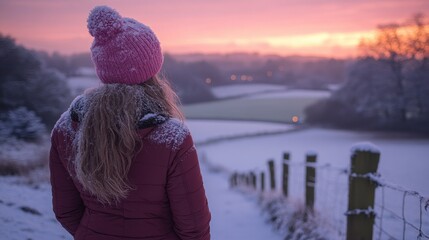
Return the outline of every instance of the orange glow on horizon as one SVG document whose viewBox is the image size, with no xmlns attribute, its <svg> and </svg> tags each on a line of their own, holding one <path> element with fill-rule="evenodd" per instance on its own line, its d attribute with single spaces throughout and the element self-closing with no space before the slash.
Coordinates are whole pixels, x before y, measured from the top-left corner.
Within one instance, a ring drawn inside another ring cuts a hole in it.
<svg viewBox="0 0 429 240">
<path fill-rule="evenodd" d="M 429 3 L 425 0 L 392 0 L 388 2 L 376 2 L 369 0 L 352 1 L 330 0 L 310 3 L 287 0 L 272 0 L 268 6 L 264 0 L 247 1 L 243 0 L 232 1 L 224 0 L 205 2 L 197 2 L 189 0 L 165 2 L 153 0 L 144 1 L 132 0 L 117 1 L 111 0 L 98 0 L 81 2 L 46 0 L 41 1 L 25 0 L 5 0 L 0 2 L 0 33 L 15 38 L 18 43 L 30 48 L 51 52 L 55 51 L 65 54 L 88 52 L 92 39 L 86 28 L 86 18 L 89 12 L 95 5 L 106 4 L 118 10 L 122 16 L 134 18 L 150 26 L 156 32 L 165 52 L 176 54 L 193 53 L 230 53 L 241 52 L 283 55 L 306 55 L 344 58 L 356 56 L 356 49 L 361 39 L 373 36 L 377 25 L 394 22 L 400 22 L 419 12 L 429 12 Z"/>
<path fill-rule="evenodd" d="M 193 53 L 219 53 L 223 54 L 241 52 L 282 55 L 307 55 L 333 57 L 350 57 L 356 55 L 356 48 L 362 38 L 371 38 L 375 31 L 369 31 L 360 33 L 340 33 L 330 34 L 326 33 L 296 36 L 269 37 L 262 39 L 241 39 L 231 40 L 228 38 L 220 39 L 222 38 L 208 40 L 195 38 L 192 42 L 181 43 L 167 38 L 162 39 L 162 47 L 165 52 L 176 54 Z M 27 47 L 45 50 L 51 52 L 55 51 L 66 54 L 84 52 L 88 52 L 92 39 L 87 36 L 78 35 L 74 36 L 70 34 L 64 35 L 56 35 L 52 34 L 40 39 L 17 39 L 17 42 Z"/>
</svg>

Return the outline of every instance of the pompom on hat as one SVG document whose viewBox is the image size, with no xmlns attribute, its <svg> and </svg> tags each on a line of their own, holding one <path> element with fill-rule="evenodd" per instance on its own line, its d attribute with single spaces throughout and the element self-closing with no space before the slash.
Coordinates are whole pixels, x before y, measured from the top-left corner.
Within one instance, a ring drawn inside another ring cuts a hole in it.
<svg viewBox="0 0 429 240">
<path fill-rule="evenodd" d="M 163 61 L 163 56 L 161 50 L 160 43 L 153 31 L 147 26 L 133 19 L 127 18 L 123 18 L 118 12 L 111 8 L 106 6 L 96 6 L 90 13 L 87 21 L 89 33 L 95 38 L 91 47 L 91 54 L 96 70 L 98 76 L 103 83 L 139 84 L 144 82 L 154 76 L 160 71 Z"/>
</svg>

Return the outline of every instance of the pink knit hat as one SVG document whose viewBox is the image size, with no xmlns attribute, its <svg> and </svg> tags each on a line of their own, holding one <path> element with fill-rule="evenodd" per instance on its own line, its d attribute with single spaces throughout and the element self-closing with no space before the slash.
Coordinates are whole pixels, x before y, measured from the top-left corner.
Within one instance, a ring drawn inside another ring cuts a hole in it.
<svg viewBox="0 0 429 240">
<path fill-rule="evenodd" d="M 116 10 L 106 6 L 96 6 L 90 13 L 87 21 L 89 32 L 94 38 L 91 48 L 92 59 L 95 65 L 98 76 L 103 83 L 137 84 L 142 83 L 154 76 L 160 71 L 163 60 L 160 43 L 153 31 L 149 27 L 130 18 L 122 18 Z"/>
</svg>

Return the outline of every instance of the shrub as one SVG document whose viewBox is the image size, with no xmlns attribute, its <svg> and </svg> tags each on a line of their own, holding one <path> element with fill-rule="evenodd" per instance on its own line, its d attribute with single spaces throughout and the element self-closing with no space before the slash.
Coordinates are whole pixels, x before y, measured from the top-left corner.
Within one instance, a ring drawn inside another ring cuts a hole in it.
<svg viewBox="0 0 429 240">
<path fill-rule="evenodd" d="M 2 126 L 2 130 L 0 130 L 0 143 L 4 142 L 13 137 L 24 140 L 29 141 L 35 141 L 46 132 L 46 128 L 39 117 L 33 112 L 24 107 L 20 107 L 13 110 L 8 111 L 3 117 L 0 117 L 0 125 Z"/>
<path fill-rule="evenodd" d="M 34 171 L 33 170 L 46 168 L 48 164 L 49 141 L 45 139 L 39 143 L 27 142 L 13 138 L 9 138 L 6 142 L 0 143 L 0 176 L 11 175 L 27 175 Z"/>
<path fill-rule="evenodd" d="M 67 106 L 71 99 L 70 93 L 63 74 L 61 74 L 57 71 L 44 67 L 37 55 L 33 52 L 21 46 L 17 45 L 13 39 L 9 37 L 5 37 L 0 34 L 0 114 L 7 115 L 7 112 L 13 110 L 23 107 L 37 115 L 45 126 L 52 127 L 60 115 Z"/>
</svg>

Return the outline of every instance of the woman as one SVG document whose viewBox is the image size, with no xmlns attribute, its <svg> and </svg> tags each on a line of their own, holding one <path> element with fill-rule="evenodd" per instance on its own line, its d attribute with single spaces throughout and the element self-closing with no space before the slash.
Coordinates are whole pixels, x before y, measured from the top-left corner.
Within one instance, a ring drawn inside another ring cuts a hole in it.
<svg viewBox="0 0 429 240">
<path fill-rule="evenodd" d="M 72 234 L 76 240 L 151 239 L 210 239 L 210 215 L 201 176 L 196 152 L 191 135 L 181 120 L 183 116 L 176 105 L 176 96 L 167 83 L 157 75 L 160 70 L 163 59 L 159 41 L 150 28 L 132 19 L 123 18 L 114 10 L 104 5 L 92 9 L 88 19 L 88 29 L 94 40 L 91 49 L 92 58 L 99 78 L 105 84 L 95 89 L 87 92 L 75 99 L 68 110 L 61 117 L 52 131 L 52 145 L 50 153 L 50 163 L 53 203 L 53 209 L 58 220 L 68 232 Z"/>
</svg>

